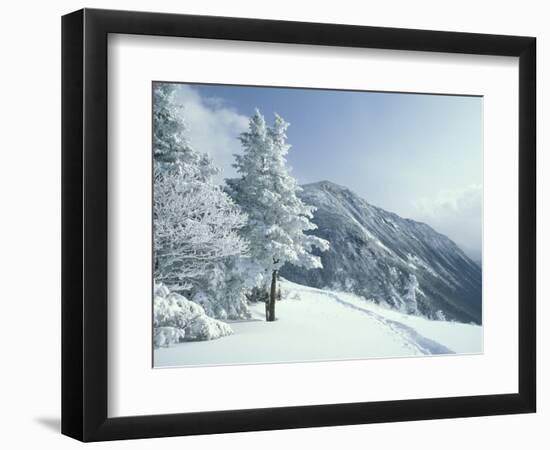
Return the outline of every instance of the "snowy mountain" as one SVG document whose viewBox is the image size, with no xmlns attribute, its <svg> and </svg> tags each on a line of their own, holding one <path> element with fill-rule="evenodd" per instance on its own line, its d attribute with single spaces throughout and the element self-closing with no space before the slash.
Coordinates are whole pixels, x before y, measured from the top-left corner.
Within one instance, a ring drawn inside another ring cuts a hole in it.
<svg viewBox="0 0 550 450">
<path fill-rule="evenodd" d="M 287 265 L 281 270 L 281 275 L 291 281 L 312 287 L 350 292 L 409 314 L 416 314 L 435 319 L 444 319 L 481 324 L 481 269 L 455 243 L 426 224 L 407 219 L 370 204 L 346 188 L 327 181 L 323 181 L 302 186 L 304 190 L 299 194 L 304 202 L 317 208 L 313 221 L 319 228 L 311 233 L 330 242 L 330 250 L 319 254 L 323 265 L 322 269 L 305 270 L 295 266 Z"/>
</svg>

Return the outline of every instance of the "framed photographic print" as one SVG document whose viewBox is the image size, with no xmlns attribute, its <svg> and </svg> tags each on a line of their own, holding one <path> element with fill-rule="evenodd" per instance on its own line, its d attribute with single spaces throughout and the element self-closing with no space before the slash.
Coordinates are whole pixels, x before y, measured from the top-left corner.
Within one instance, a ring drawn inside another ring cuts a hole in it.
<svg viewBox="0 0 550 450">
<path fill-rule="evenodd" d="M 83 9 L 62 18 L 62 174 L 63 178 L 62 433 L 84 441 L 91 441 L 535 412 L 536 397 L 536 273 L 535 38 L 231 18 Z"/>
</svg>

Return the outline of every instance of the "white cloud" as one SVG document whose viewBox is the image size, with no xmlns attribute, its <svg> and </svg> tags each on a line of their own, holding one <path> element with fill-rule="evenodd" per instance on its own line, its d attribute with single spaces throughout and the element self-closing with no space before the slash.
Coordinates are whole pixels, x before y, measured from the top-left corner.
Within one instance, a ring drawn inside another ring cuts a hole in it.
<svg viewBox="0 0 550 450">
<path fill-rule="evenodd" d="M 481 261 L 482 233 L 482 185 L 474 184 L 460 189 L 446 189 L 439 191 L 433 198 L 423 198 L 416 204 L 417 212 L 416 216 L 433 227 L 439 232 L 444 234 L 452 239 L 471 257 L 477 261 Z"/>
<path fill-rule="evenodd" d="M 176 96 L 176 101 L 184 107 L 184 115 L 188 128 L 188 133 L 191 144 L 196 151 L 208 153 L 212 157 L 216 166 L 221 169 L 220 182 L 222 178 L 233 177 L 237 174 L 231 165 L 234 159 L 232 154 L 241 152 L 240 143 L 237 139 L 240 133 L 248 129 L 248 118 L 227 106 L 223 100 L 215 97 L 203 97 L 190 85 L 179 85 Z"/>
</svg>

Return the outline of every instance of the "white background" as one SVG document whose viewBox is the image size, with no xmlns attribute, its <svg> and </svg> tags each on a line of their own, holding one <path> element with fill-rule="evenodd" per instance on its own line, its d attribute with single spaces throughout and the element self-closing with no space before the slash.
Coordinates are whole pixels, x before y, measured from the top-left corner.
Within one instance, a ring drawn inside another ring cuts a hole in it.
<svg viewBox="0 0 550 450">
<path fill-rule="evenodd" d="M 90 1 L 85 4 L 66 1 L 50 4 L 35 2 L 10 3 L 3 9 L 0 28 L 2 52 L 2 93 L 0 104 L 2 115 L 1 189 L 3 214 L 0 222 L 3 312 L 0 333 L 3 354 L 0 387 L 2 433 L 0 443 L 7 448 L 71 448 L 80 444 L 59 435 L 60 311 L 60 15 L 83 6 L 270 18 L 493 33 L 534 35 L 538 36 L 538 119 L 539 125 L 538 146 L 541 150 L 548 136 L 543 109 L 549 100 L 547 75 L 550 61 L 550 34 L 544 2 L 491 2 L 463 1 L 450 4 L 443 2 L 345 2 L 309 5 L 295 1 L 259 2 L 233 0 L 229 2 L 204 0 L 192 3 L 158 1 L 154 3 L 137 0 L 101 2 Z M 548 321 L 548 307 L 539 302 L 539 381 L 539 414 L 498 417 L 253 433 L 100 444 L 95 447 L 135 448 L 196 446 L 203 448 L 298 448 L 306 445 L 321 448 L 347 447 L 447 449 L 480 448 L 547 448 L 549 443 L 550 397 L 543 381 L 548 375 L 548 355 L 543 358 L 550 335 L 541 325 Z M 539 152 L 539 230 L 549 222 L 541 205 L 549 185 L 541 180 L 548 173 L 548 157 Z M 543 278 L 547 259 L 539 257 L 539 278 Z M 539 252 L 546 250 L 548 238 L 539 234 Z M 541 279 L 539 297 L 543 298 L 549 282 Z"/>
<path fill-rule="evenodd" d="M 109 235 L 111 239 L 109 261 L 109 416 L 118 416 L 336 403 L 509 393 L 517 393 L 517 299 L 509 292 L 517 292 L 517 150 L 518 60 L 514 58 L 355 49 L 333 49 L 314 46 L 209 41 L 205 40 L 140 36 L 111 36 L 109 44 Z M 396 358 L 293 364 L 151 369 L 150 345 L 151 337 L 151 248 L 149 244 L 151 237 L 151 80 L 180 80 L 189 81 L 363 89 L 394 91 L 483 94 L 484 200 L 483 279 L 483 355 L 422 358 Z M 182 383 L 188 386 L 207 386 L 208 396 L 200 389 L 181 389 Z M 506 259 L 502 257 L 502 242 L 509 246 Z"/>
</svg>

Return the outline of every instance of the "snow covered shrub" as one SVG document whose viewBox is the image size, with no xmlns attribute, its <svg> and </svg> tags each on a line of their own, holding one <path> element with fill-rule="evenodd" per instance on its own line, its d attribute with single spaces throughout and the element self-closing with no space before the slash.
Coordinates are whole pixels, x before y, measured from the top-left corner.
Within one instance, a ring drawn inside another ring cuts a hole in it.
<svg viewBox="0 0 550 450">
<path fill-rule="evenodd" d="M 268 296 L 267 291 L 257 288 L 262 279 L 262 270 L 248 256 L 234 256 L 225 258 L 217 264 L 209 271 L 208 276 L 196 282 L 190 299 L 204 307 L 208 316 L 223 320 L 229 320 L 246 319 L 250 317 L 249 302 L 264 301 Z"/>
<path fill-rule="evenodd" d="M 247 277 L 239 270 L 238 263 L 238 258 L 227 258 L 215 266 L 209 273 L 208 277 L 196 283 L 196 287 L 193 291 L 192 300 L 200 305 L 204 308 L 207 315 L 222 320 L 231 320 L 242 319 L 250 317 L 247 299 L 245 295 L 248 285 Z"/>
<path fill-rule="evenodd" d="M 185 330 L 179 328 L 173 327 L 160 327 L 154 329 L 153 343 L 155 348 L 163 347 L 167 347 L 173 344 L 183 341 L 185 334 Z"/>
<path fill-rule="evenodd" d="M 166 286 L 161 284 L 155 284 L 154 311 L 153 325 L 154 329 L 153 343 L 156 348 L 171 345 L 186 340 L 207 340 L 214 339 L 231 334 L 232 330 L 229 325 L 207 316 L 203 307 L 181 295 L 170 291 Z"/>
<path fill-rule="evenodd" d="M 189 300 L 183 296 L 175 293 L 169 293 L 166 297 L 155 295 L 154 302 L 154 317 L 153 324 L 155 328 L 164 327 L 175 327 L 183 329 L 193 320 L 198 317 L 205 314 L 204 309 L 199 305 Z"/>
<path fill-rule="evenodd" d="M 245 296 L 235 296 L 229 291 L 209 291 L 199 290 L 193 296 L 193 301 L 200 305 L 204 308 L 206 315 L 221 320 L 232 320 L 245 319 L 250 317 L 250 314 Z"/>
<path fill-rule="evenodd" d="M 232 334 L 232 328 L 227 324 L 215 319 L 213 319 L 205 315 L 202 315 L 193 320 L 186 329 L 186 340 L 208 340 L 215 339 Z"/>
</svg>

